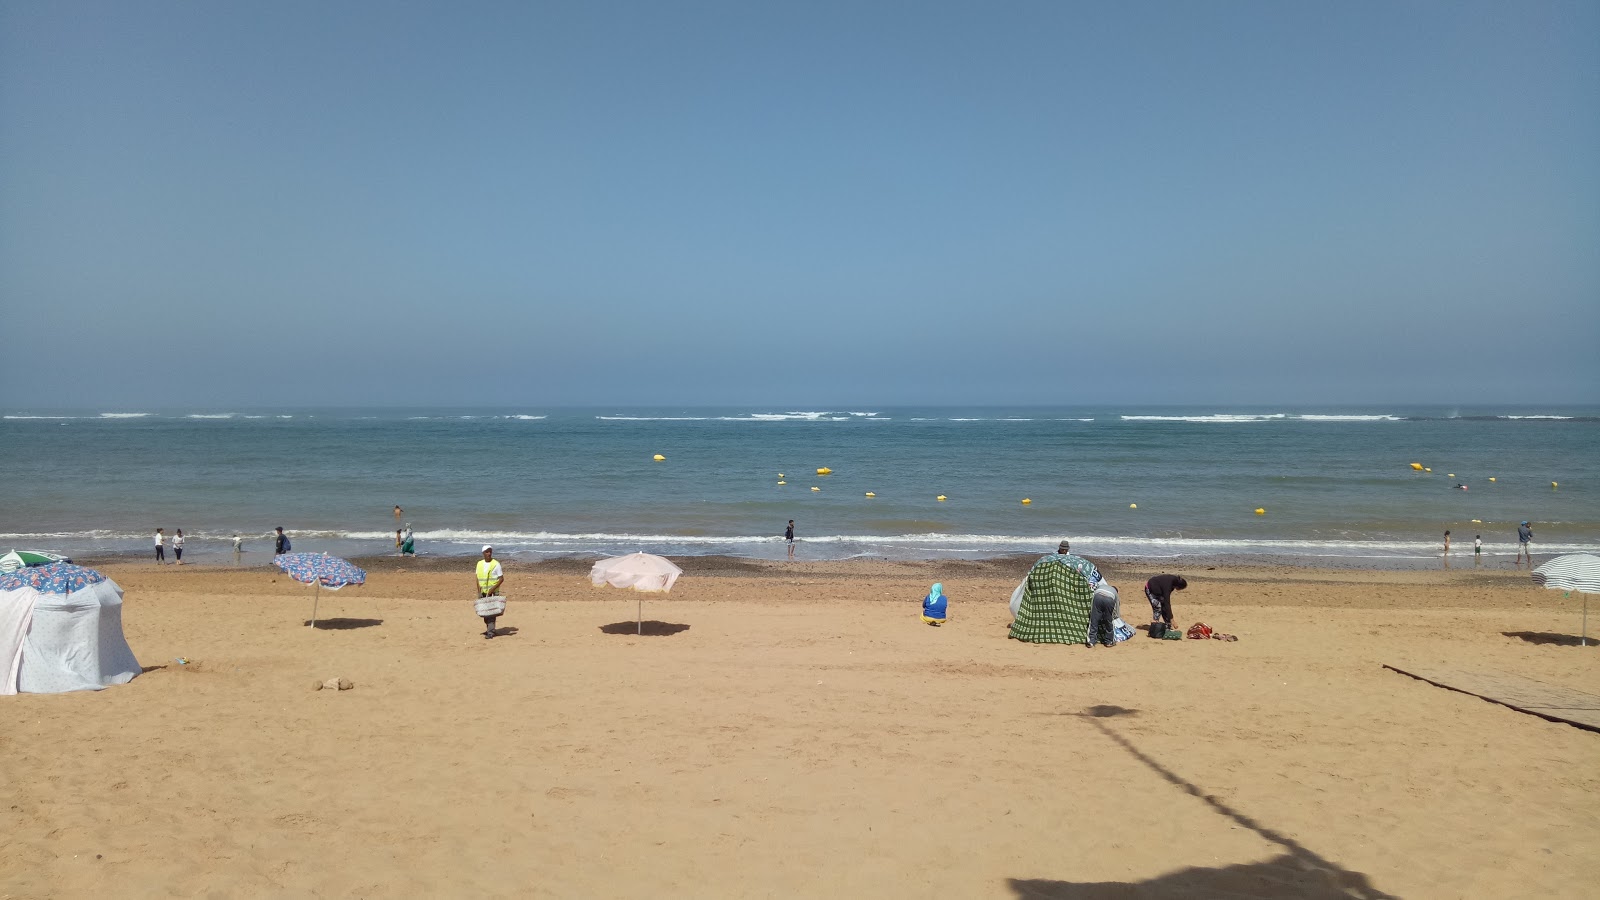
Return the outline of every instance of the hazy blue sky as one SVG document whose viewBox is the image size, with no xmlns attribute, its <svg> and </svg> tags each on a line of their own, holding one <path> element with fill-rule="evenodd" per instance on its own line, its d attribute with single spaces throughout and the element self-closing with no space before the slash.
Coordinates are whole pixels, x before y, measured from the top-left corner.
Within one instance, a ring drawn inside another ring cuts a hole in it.
<svg viewBox="0 0 1600 900">
<path fill-rule="evenodd" d="M 8 338 L 0 352 L 0 404 L 99 406 L 397 404 L 1597 402 L 1600 389 L 1600 5 L 1591 2 L 1211 3 L 927 2 L 6 2 L 0 2 L 0 304 Z"/>
</svg>

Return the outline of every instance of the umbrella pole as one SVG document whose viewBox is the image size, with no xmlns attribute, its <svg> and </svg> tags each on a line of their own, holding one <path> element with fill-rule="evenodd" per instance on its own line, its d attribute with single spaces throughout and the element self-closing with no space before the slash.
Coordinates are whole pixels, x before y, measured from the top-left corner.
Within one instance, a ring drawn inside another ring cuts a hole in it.
<svg viewBox="0 0 1600 900">
<path fill-rule="evenodd" d="M 316 629 L 317 609 L 318 601 L 320 597 L 320 579 L 315 585 L 313 613 L 311 620 L 311 628 Z"/>
<path fill-rule="evenodd" d="M 1582 629 L 1581 646 L 1587 646 L 1586 635 L 1587 603 L 1588 594 L 1584 593 L 1584 607 L 1582 623 L 1583 627 Z"/>
<path fill-rule="evenodd" d="M 642 636 L 642 595 L 638 599 L 638 612 L 637 616 L 638 620 L 636 635 L 637 634 Z"/>
</svg>

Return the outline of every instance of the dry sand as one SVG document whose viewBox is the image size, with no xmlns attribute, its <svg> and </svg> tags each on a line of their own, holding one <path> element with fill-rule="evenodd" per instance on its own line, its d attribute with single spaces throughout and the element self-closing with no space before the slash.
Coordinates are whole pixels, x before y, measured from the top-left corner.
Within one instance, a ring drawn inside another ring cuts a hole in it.
<svg viewBox="0 0 1600 900">
<path fill-rule="evenodd" d="M 507 635 L 486 642 L 470 609 L 470 562 L 375 564 L 368 585 L 321 597 L 328 630 L 305 629 L 310 592 L 271 571 L 116 564 L 105 569 L 125 588 L 125 633 L 148 672 L 129 685 L 96 693 L 0 698 L 0 897 L 336 896 L 1319 897 L 1600 896 L 1600 737 L 1385 671 L 1382 662 L 1498 670 L 1600 691 L 1600 646 L 1577 647 L 1578 606 L 1512 572 L 1340 572 L 1290 568 L 1193 570 L 1177 616 L 1239 634 L 1239 643 L 1136 640 L 1111 650 L 1008 642 L 1006 599 L 1027 563 L 779 564 L 693 559 L 669 600 L 646 595 L 647 635 L 634 636 L 635 594 L 589 587 L 578 564 L 509 567 Z M 935 578 L 952 594 L 952 623 L 936 630 L 919 622 L 917 602 Z M 1140 571 L 1113 571 L 1130 622 L 1144 621 Z M 315 680 L 350 677 L 352 691 L 311 691 Z"/>
</svg>

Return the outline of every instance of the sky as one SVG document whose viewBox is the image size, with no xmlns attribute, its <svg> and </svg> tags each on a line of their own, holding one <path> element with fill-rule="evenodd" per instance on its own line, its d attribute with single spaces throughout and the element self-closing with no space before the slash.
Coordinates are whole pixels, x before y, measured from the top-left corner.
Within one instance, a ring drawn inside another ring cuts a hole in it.
<svg viewBox="0 0 1600 900">
<path fill-rule="evenodd" d="M 0 315 L 0 406 L 105 408 L 354 405 L 570 406 L 579 405 L 1595 403 L 1600 389 L 1600 4 L 1577 2 L 591 2 L 56 2 L 0 2 Z"/>
</svg>

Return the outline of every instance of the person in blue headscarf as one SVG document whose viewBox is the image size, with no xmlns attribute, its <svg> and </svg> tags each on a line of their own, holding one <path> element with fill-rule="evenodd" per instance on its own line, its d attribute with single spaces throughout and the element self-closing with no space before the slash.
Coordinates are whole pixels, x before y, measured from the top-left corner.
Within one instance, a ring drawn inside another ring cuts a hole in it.
<svg viewBox="0 0 1600 900">
<path fill-rule="evenodd" d="M 930 591 L 923 601 L 922 621 L 930 625 L 939 626 L 945 623 L 948 614 L 947 605 L 948 598 L 944 595 L 942 583 L 936 583 L 931 586 Z"/>
</svg>

